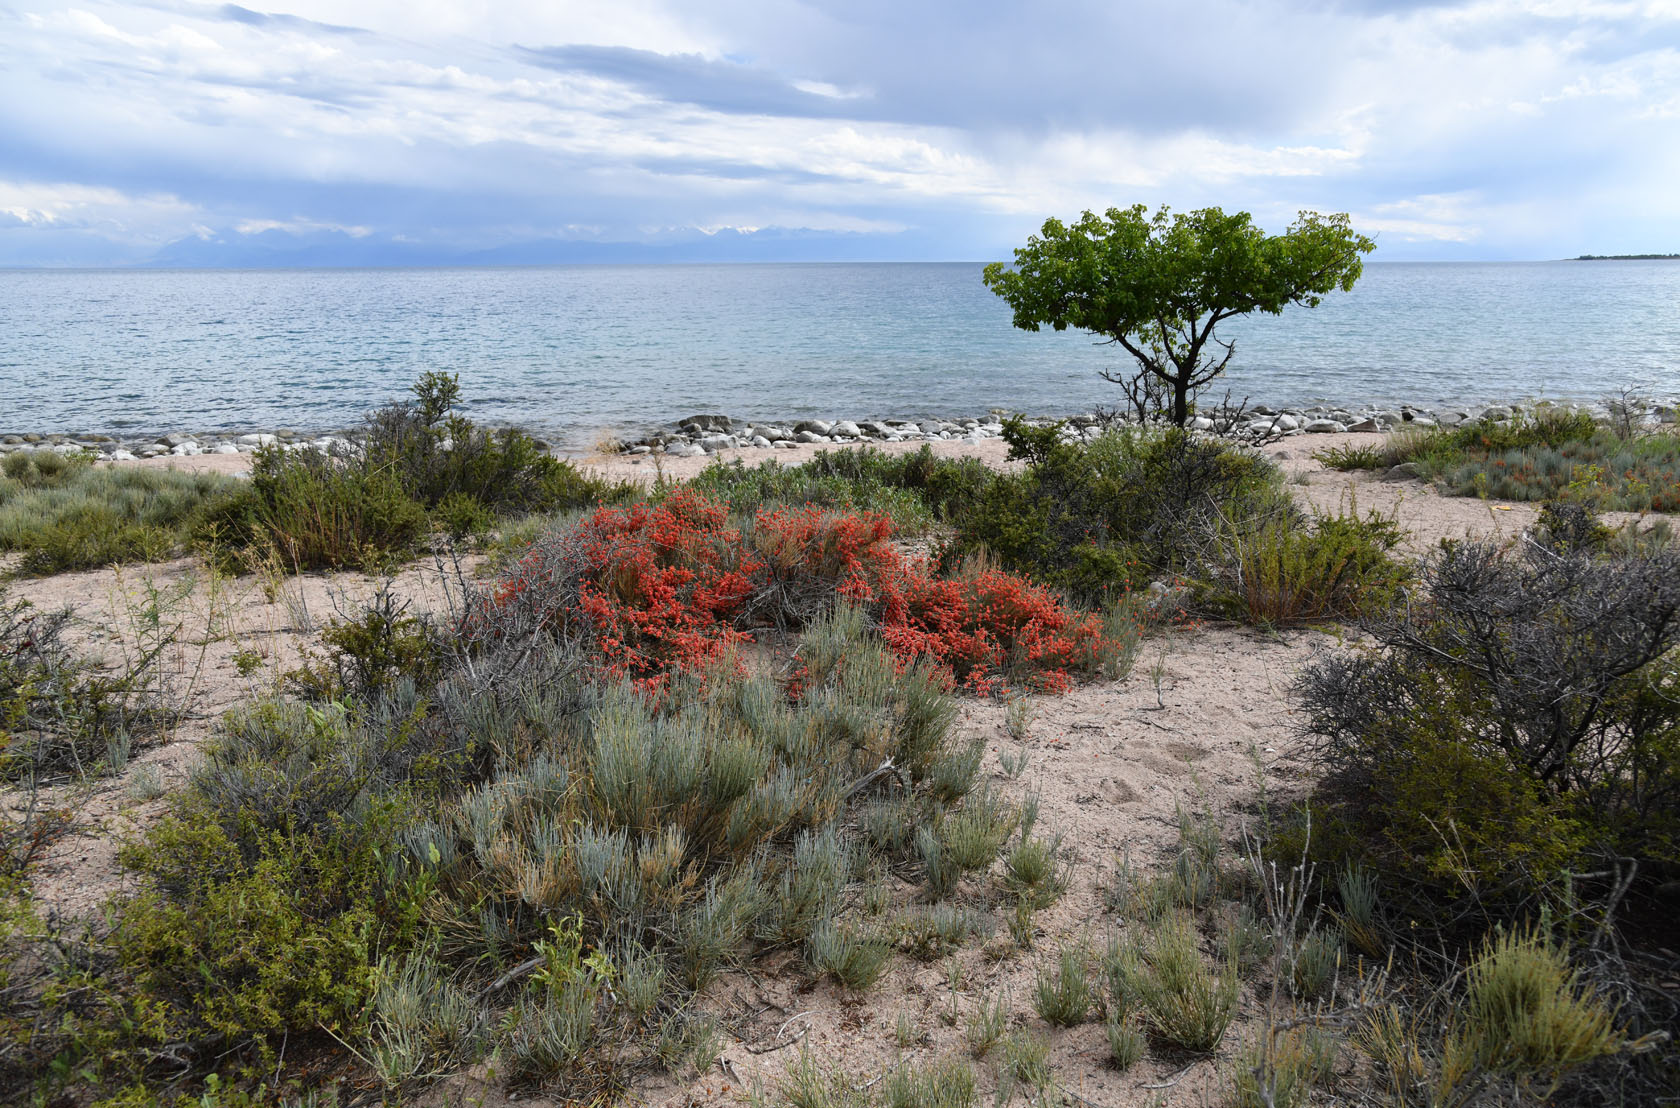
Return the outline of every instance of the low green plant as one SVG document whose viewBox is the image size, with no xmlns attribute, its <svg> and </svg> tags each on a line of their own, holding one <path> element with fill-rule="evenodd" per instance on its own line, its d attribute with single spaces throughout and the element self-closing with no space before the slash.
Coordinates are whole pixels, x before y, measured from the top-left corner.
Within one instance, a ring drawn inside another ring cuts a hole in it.
<svg viewBox="0 0 1680 1108">
<path fill-rule="evenodd" d="M 974 911 L 946 903 L 913 907 L 899 917 L 894 926 L 899 942 L 911 956 L 923 961 L 930 961 L 944 956 L 960 946 L 972 936 L 984 933 L 989 927 L 987 920 Z"/>
<path fill-rule="evenodd" d="M 1235 1069 L 1232 1096 L 1235 1108 L 1302 1108 L 1309 1103 L 1314 1089 L 1327 1082 L 1332 1075 L 1337 1053 L 1337 1043 L 1331 1035 L 1309 1026 L 1277 1030 L 1265 1030 L 1244 1052 Z"/>
<path fill-rule="evenodd" d="M 1474 495 L 1505 500 L 1542 501 L 1563 498 L 1578 499 L 1602 510 L 1671 512 L 1680 509 L 1680 436 L 1665 432 L 1646 433 L 1600 425 L 1586 411 L 1541 410 L 1530 416 L 1520 416 L 1503 425 L 1478 424 L 1440 431 L 1410 443 L 1408 454 L 1421 476 L 1434 481 L 1446 495 Z"/>
<path fill-rule="evenodd" d="M 1200 951 L 1194 927 L 1186 917 L 1169 917 L 1139 944 L 1120 944 L 1110 950 L 1107 968 L 1117 1008 L 1137 1012 L 1157 1039 L 1193 1052 L 1210 1052 L 1218 1046 L 1235 1014 L 1241 983 L 1236 967 L 1229 962 L 1217 972 L 1209 969 Z"/>
<path fill-rule="evenodd" d="M 1626 1040 L 1610 1005 L 1586 986 L 1571 968 L 1563 950 L 1537 931 L 1508 931 L 1488 941 L 1467 974 L 1465 1005 L 1460 1031 L 1472 1055 L 1487 1069 L 1530 1075 L 1551 1089 L 1567 1071 L 1620 1050 Z"/>
<path fill-rule="evenodd" d="M 1380 444 L 1349 444 L 1315 450 L 1311 457 L 1330 469 L 1346 472 L 1383 469 L 1392 464 L 1388 459 L 1388 451 Z"/>
<path fill-rule="evenodd" d="M 1317 517 L 1308 526 L 1287 518 L 1268 519 L 1253 527 L 1233 526 L 1225 534 L 1226 550 L 1208 599 L 1224 612 L 1247 622 L 1271 626 L 1284 626 L 1328 620 L 1354 620 L 1382 610 L 1411 578 L 1410 568 L 1392 555 L 1404 534 L 1395 520 L 1372 513 L 1363 518 L 1353 513 Z"/>
<path fill-rule="evenodd" d="M 814 930 L 807 944 L 807 959 L 816 972 L 831 976 L 847 989 L 857 992 L 865 991 L 877 981 L 890 961 L 892 946 L 885 939 L 856 931 L 848 926 L 823 923 Z"/>
<path fill-rule="evenodd" d="M 1034 1008 L 1041 1018 L 1054 1027 L 1072 1027 L 1084 1022 L 1095 998 L 1088 970 L 1089 952 L 1078 946 L 1062 946 L 1054 962 L 1041 965 L 1036 975 L 1033 998 Z"/>
<path fill-rule="evenodd" d="M 1019 902 L 1029 903 L 1035 911 L 1050 906 L 1065 892 L 1071 882 L 1071 857 L 1063 857 L 1059 838 L 1031 838 L 1022 840 L 1006 855 L 1001 880 L 1004 889 Z"/>
<path fill-rule="evenodd" d="M 1007 992 L 1000 992 L 988 998 L 982 997 L 966 1025 L 965 1036 L 970 1052 L 976 1059 L 982 1059 L 989 1055 L 1007 1032 L 1010 1002 Z"/>
<path fill-rule="evenodd" d="M 1105 1033 L 1111 1063 L 1122 1072 L 1129 1070 L 1141 1060 L 1146 1053 L 1147 1043 L 1145 1032 L 1136 1019 L 1128 1015 L 1111 1013 L 1105 1022 Z"/>
<path fill-rule="evenodd" d="M 977 1080 L 972 1066 L 963 1059 L 947 1057 L 919 1066 L 908 1062 L 898 1066 L 888 1073 L 881 1084 L 880 1108 L 972 1108 L 977 1102 Z"/>
<path fill-rule="evenodd" d="M 72 616 L 68 609 L 44 613 L 25 600 L 12 600 L 0 586 L 0 779 L 14 782 L 59 780 L 119 771 L 129 754 L 162 733 L 174 716 L 157 693 L 152 673 L 168 643 L 166 636 L 115 673 L 108 673 L 72 649 L 64 637 Z"/>
</svg>

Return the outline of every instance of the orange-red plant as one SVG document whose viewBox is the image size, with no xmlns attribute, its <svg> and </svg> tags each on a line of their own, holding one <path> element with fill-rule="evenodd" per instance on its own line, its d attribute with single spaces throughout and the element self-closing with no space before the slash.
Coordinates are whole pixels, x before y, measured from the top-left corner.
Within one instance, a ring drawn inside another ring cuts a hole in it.
<svg viewBox="0 0 1680 1108">
<path fill-rule="evenodd" d="M 492 609 L 516 605 L 570 606 L 576 610 L 539 613 L 553 626 L 583 620 L 605 676 L 627 677 L 656 689 L 670 672 L 710 665 L 746 638 L 748 627 L 808 622 L 842 597 L 865 607 L 874 618 L 885 643 L 906 664 L 927 656 L 948 670 L 954 680 L 980 696 L 1000 692 L 1016 682 L 1050 693 L 1068 690 L 1076 674 L 1094 672 L 1108 648 L 1101 617 L 1071 610 L 1054 594 L 1019 576 L 989 567 L 950 578 L 935 577 L 926 559 L 908 556 L 893 546 L 890 521 L 873 513 L 831 511 L 813 507 L 758 512 L 748 537 L 729 524 L 725 508 L 685 489 L 657 504 L 599 508 L 566 537 L 563 558 L 570 572 L 557 573 L 554 554 L 539 543 L 488 597 Z"/>
</svg>

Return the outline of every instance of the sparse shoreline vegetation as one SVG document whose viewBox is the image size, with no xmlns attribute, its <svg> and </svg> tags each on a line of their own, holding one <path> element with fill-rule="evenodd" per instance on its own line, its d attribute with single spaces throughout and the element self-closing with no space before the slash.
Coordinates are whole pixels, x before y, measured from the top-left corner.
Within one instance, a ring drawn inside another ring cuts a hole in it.
<svg viewBox="0 0 1680 1108">
<path fill-rule="evenodd" d="M 1680 871 L 1680 554 L 1662 523 L 1612 530 L 1594 512 L 1635 504 L 1661 512 L 1669 446 L 1566 414 L 1408 436 L 1322 458 L 1337 468 L 1393 468 L 1499 498 L 1492 462 L 1568 456 L 1574 469 L 1522 479 L 1545 515 L 1513 545 L 1457 542 L 1410 562 L 1395 517 L 1302 511 L 1277 465 L 1245 447 L 1173 426 L 1131 426 L 1070 441 L 1060 427 L 1005 422 L 1012 470 L 920 452 L 833 451 L 801 467 L 713 463 L 690 482 L 614 485 L 550 458 L 517 432 L 487 432 L 454 413 L 455 380 L 428 374 L 409 401 L 380 410 L 355 452 L 261 450 L 253 480 L 122 484 L 82 461 L 5 460 L 0 537 L 28 575 L 199 551 L 216 570 L 388 569 L 427 547 L 474 541 L 499 555 L 436 615 L 413 615 L 387 587 L 328 623 L 315 654 L 226 714 L 156 821 L 123 842 L 127 887 L 84 929 L 39 910 L 29 890 L 43 853 L 74 819 L 76 789 L 114 774 L 169 716 L 141 657 L 105 674 L 63 636 L 70 617 L 0 601 L 0 767 L 9 783 L 0 841 L 0 1092 L 21 1102 L 216 1106 L 395 1103 L 461 1095 L 463 1077 L 570 1102 L 609 1102 L 657 1076 L 711 1074 L 731 1027 L 706 990 L 737 966 L 866 999 L 903 962 L 947 960 L 951 983 L 939 1047 L 909 1012 L 882 1024 L 898 1060 L 865 1075 L 798 1045 L 780 1081 L 735 1091 L 752 1103 L 796 1108 L 1084 1102 L 1061 1045 L 1075 1037 L 1113 1069 L 1214 1060 L 1224 1103 L 1271 1108 L 1346 1099 L 1384 1106 L 1644 1103 L 1675 1088 L 1680 1001 L 1661 987 L 1660 906 Z M 1083 931 L 1047 937 L 1042 921 L 1076 884 L 1075 852 L 1023 779 L 1036 705 L 1088 682 L 1124 682 L 1140 658 L 1211 619 L 1259 629 L 1357 626 L 1366 634 L 1324 651 L 1298 676 L 1296 728 L 1315 776 L 1287 798 L 1258 793 L 1237 827 L 1192 799 L 1163 865 L 1117 852 Z M 130 538 L 80 547 L 48 493 L 111 501 Z M 1032 970 L 1023 996 L 957 988 L 965 949 Z M 961 716 L 992 700 L 1021 751 L 989 753 Z"/>
</svg>

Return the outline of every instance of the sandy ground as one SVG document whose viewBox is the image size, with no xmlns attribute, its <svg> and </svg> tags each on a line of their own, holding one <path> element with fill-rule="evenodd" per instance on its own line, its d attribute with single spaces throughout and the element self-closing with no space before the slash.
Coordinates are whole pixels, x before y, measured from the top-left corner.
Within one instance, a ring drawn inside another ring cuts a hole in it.
<svg viewBox="0 0 1680 1108">
<path fill-rule="evenodd" d="M 773 1087 L 802 1048 L 845 1068 L 859 1084 L 878 1078 L 900 1058 L 924 1060 L 965 1052 L 964 1029 L 979 1002 L 1003 992 L 1011 998 L 1014 1022 L 1048 1033 L 1060 1082 L 1090 1108 L 1220 1103 L 1232 1060 L 1259 1024 L 1259 1001 L 1247 994 L 1235 1030 L 1213 1058 L 1151 1056 L 1125 1075 L 1111 1069 L 1100 1023 L 1049 1032 L 1030 1010 L 1033 975 L 1063 942 L 1089 942 L 1099 950 L 1116 923 L 1101 907 L 1101 890 L 1122 853 L 1147 870 L 1162 866 L 1175 843 L 1178 809 L 1204 805 L 1219 816 L 1233 841 L 1263 795 L 1299 792 L 1307 774 L 1291 722 L 1290 688 L 1304 660 L 1337 642 L 1334 632 L 1300 631 L 1279 634 L 1212 626 L 1151 637 L 1128 678 L 1038 700 L 1028 739 L 1030 766 L 1018 781 L 1004 777 L 997 753 L 1014 748 L 996 704 L 966 702 L 959 727 L 988 742 L 987 769 L 1009 793 L 1040 795 L 1039 828 L 1060 835 L 1075 860 L 1070 892 L 1039 916 L 1040 935 L 1032 951 L 1013 951 L 999 912 L 999 938 L 932 965 L 898 957 L 884 979 L 860 999 L 808 981 L 798 969 L 773 960 L 726 977 L 704 1000 L 725 1030 L 721 1063 L 696 1078 L 669 1078 L 635 1089 L 629 1102 L 672 1106 L 735 1105 L 755 1079 Z M 153 587 L 176 599 L 167 619 L 179 623 L 183 645 L 170 660 L 175 692 L 190 706 L 189 718 L 165 743 L 138 754 L 125 778 L 90 788 L 75 832 L 60 840 L 37 874 L 41 902 L 62 913 L 87 914 L 122 884 L 114 853 L 121 838 L 156 815 L 164 802 L 131 794 L 136 766 L 157 765 L 168 783 L 179 780 L 219 712 L 274 683 L 313 640 L 313 621 L 371 592 L 376 583 L 359 575 L 215 579 L 185 560 L 167 565 L 18 581 L 12 589 L 42 606 L 73 605 L 86 643 L 115 654 L 134 649 L 135 616 Z M 1419 553 L 1444 537 L 1517 535 L 1537 514 L 1533 507 L 1440 497 L 1420 483 L 1330 472 L 1311 458 L 1311 451 L 1380 435 L 1294 437 L 1266 447 L 1292 476 L 1291 490 L 1306 504 L 1326 512 L 1350 504 L 1396 516 L 1410 533 L 1408 548 Z M 620 456 L 579 461 L 613 477 L 689 476 L 708 459 L 632 459 Z M 446 608 L 444 576 L 431 564 L 406 569 L 393 584 L 420 611 Z M 939 443 L 938 453 L 972 453 L 1001 464 L 1004 443 Z M 238 467 L 243 457 L 214 456 L 143 463 L 217 469 Z M 501 1091 L 454 1086 L 443 1099 L 505 1104 Z M 913 1045 L 900 1049 L 896 1031 L 901 1012 L 914 1026 Z M 782 463 L 797 462 L 817 447 L 773 454 Z M 980 881 L 964 894 L 980 904 L 992 887 Z M 254 653 L 257 668 L 241 675 L 237 653 Z M 773 456 L 767 451 L 742 451 L 748 465 Z M 991 1067 L 981 1064 L 983 1095 L 989 1095 Z M 519 1103 L 551 1103 L 525 1094 Z"/>
</svg>

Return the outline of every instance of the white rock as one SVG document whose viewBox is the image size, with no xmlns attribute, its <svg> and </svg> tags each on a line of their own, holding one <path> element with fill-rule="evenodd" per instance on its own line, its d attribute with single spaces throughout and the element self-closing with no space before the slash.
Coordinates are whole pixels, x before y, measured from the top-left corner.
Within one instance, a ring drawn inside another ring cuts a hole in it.
<svg viewBox="0 0 1680 1108">
<path fill-rule="evenodd" d="M 136 455 L 131 451 L 124 449 L 120 449 L 113 452 L 109 455 L 109 459 L 115 461 L 132 461 L 137 460 Z"/>
<path fill-rule="evenodd" d="M 1346 425 L 1331 419 L 1322 418 L 1312 420 L 1305 425 L 1303 429 L 1309 433 L 1341 433 L 1347 430 Z"/>
<path fill-rule="evenodd" d="M 1211 431 L 1214 427 L 1214 421 L 1208 417 L 1202 416 L 1196 416 L 1190 422 L 1190 429 L 1196 431 Z"/>
<path fill-rule="evenodd" d="M 1301 425 L 1299 419 L 1292 415 L 1287 414 L 1283 414 L 1276 417 L 1274 424 L 1275 429 L 1281 432 L 1286 432 L 1298 429 Z"/>
<path fill-rule="evenodd" d="M 201 453 L 201 449 L 197 443 L 192 441 L 186 441 L 172 447 L 170 453 L 175 456 L 195 456 Z"/>
<path fill-rule="evenodd" d="M 798 445 L 796 442 L 784 439 L 778 439 L 772 443 L 773 449 L 795 449 Z"/>
<path fill-rule="evenodd" d="M 723 449 L 732 448 L 739 445 L 732 435 L 703 435 L 699 444 L 702 451 L 706 453 L 713 453 Z"/>
<path fill-rule="evenodd" d="M 847 421 L 840 421 L 832 426 L 829 433 L 834 436 L 855 439 L 861 437 L 862 433 L 859 427 L 855 422 Z"/>
<path fill-rule="evenodd" d="M 277 440 L 275 435 L 264 433 L 252 433 L 239 436 L 237 444 L 255 447 L 273 445 Z"/>
<path fill-rule="evenodd" d="M 674 441 L 665 445 L 664 452 L 668 455 L 675 457 L 691 457 L 704 455 L 705 451 L 701 447 L 682 441 Z"/>
<path fill-rule="evenodd" d="M 762 435 L 754 435 L 751 440 L 751 446 L 762 449 L 771 447 L 771 441 Z"/>
<path fill-rule="evenodd" d="M 630 448 L 627 453 L 633 455 L 645 455 L 651 453 L 652 448 L 644 444 L 640 444 Z"/>
<path fill-rule="evenodd" d="M 238 454 L 239 450 L 238 446 L 232 443 L 224 442 L 219 444 L 214 448 L 213 452 L 217 454 Z"/>
<path fill-rule="evenodd" d="M 810 444 L 811 443 L 827 443 L 831 440 L 826 436 L 809 430 L 805 430 L 797 433 L 795 437 L 797 442 Z"/>
</svg>

